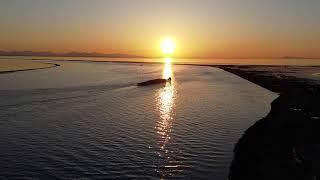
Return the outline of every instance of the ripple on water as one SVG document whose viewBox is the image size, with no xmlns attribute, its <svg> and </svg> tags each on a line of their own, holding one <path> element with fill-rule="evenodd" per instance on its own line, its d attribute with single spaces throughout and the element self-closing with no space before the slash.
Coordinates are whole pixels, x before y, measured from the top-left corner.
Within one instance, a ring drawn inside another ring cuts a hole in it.
<svg viewBox="0 0 320 180">
<path fill-rule="evenodd" d="M 225 179 L 232 156 L 233 146 L 244 131 L 257 120 L 267 114 L 269 110 L 269 104 L 276 96 L 270 92 L 232 75 L 214 68 L 183 66 L 173 67 L 166 65 L 164 71 L 160 65 L 146 65 L 142 66 L 110 64 L 91 64 L 89 69 L 87 63 L 69 64 L 47 71 L 24 73 L 24 81 L 35 81 L 35 77 L 45 76 L 52 77 L 54 88 L 49 88 L 46 79 L 37 79 L 37 84 L 32 84 L 33 89 L 18 88 L 21 81 L 12 77 L 9 85 L 16 90 L 0 90 L 0 137 L 0 162 L 6 162 L 0 164 L 0 178 L 28 177 L 33 178 L 131 178 L 135 177 L 153 179 L 161 178 Z M 168 83 L 165 87 L 153 86 L 142 88 L 135 87 L 140 72 L 146 71 L 145 78 L 150 79 L 166 73 L 173 77 L 172 84 Z M 89 84 L 69 87 L 70 77 L 75 81 L 83 81 Z M 107 85 L 92 84 L 91 79 L 98 79 L 94 82 L 107 82 Z"/>
</svg>

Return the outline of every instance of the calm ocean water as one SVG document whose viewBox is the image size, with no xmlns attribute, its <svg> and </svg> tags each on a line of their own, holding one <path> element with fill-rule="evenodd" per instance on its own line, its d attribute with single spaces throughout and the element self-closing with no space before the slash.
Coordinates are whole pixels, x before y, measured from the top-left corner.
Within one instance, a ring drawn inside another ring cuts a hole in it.
<svg viewBox="0 0 320 180">
<path fill-rule="evenodd" d="M 270 104 L 278 95 L 236 76 L 216 68 L 161 64 L 156 65 L 138 64 L 86 62 L 59 62 L 60 67 L 40 70 L 4 74 L 0 74 L 0 178 L 59 178 L 63 179 L 78 178 L 142 178 L 157 179 L 161 178 L 204 179 L 226 179 L 234 145 L 248 127 L 268 113 L 270 109 Z M 150 79 L 172 76 L 173 82 L 162 86 L 136 87 L 136 83 Z"/>
</svg>

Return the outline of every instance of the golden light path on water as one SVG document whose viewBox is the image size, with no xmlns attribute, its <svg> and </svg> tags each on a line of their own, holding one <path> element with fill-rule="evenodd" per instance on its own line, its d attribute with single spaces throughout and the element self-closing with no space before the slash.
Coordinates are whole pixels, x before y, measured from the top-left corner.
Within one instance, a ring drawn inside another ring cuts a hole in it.
<svg viewBox="0 0 320 180">
<path fill-rule="evenodd" d="M 173 109 L 175 105 L 176 93 L 174 76 L 172 68 L 171 59 L 166 57 L 162 74 L 162 78 L 167 79 L 171 77 L 171 82 L 167 82 L 166 85 L 157 92 L 157 108 L 159 113 L 160 119 L 157 123 L 155 128 L 158 135 L 158 139 L 159 149 L 160 153 L 159 154 L 164 160 L 164 167 L 159 167 L 158 172 L 162 176 L 170 176 L 172 171 L 177 171 L 173 169 L 180 167 L 175 163 L 171 163 L 174 162 L 172 155 L 175 152 L 172 152 L 165 147 L 170 144 L 172 127 L 173 122 L 174 118 L 174 113 Z"/>
<path fill-rule="evenodd" d="M 158 93 L 158 111 L 159 109 L 160 117 L 161 121 L 156 125 L 157 132 L 160 136 L 163 141 L 161 146 L 161 150 L 164 150 L 167 142 L 170 140 L 170 136 L 172 121 L 172 111 L 174 100 L 174 89 L 173 85 L 174 83 L 172 79 L 172 82 L 167 82 L 164 88 L 160 89 Z M 166 62 L 164 65 L 163 73 L 161 78 L 168 79 L 169 77 L 173 78 L 172 75 L 172 67 L 171 63 L 167 63 L 169 62 L 166 58 Z"/>
<path fill-rule="evenodd" d="M 163 71 L 162 78 L 167 79 L 171 77 L 172 78 L 173 78 L 172 75 L 173 75 L 172 70 L 171 60 L 170 58 L 166 58 L 165 61 Z M 170 86 L 170 83 L 169 84 Z"/>
</svg>

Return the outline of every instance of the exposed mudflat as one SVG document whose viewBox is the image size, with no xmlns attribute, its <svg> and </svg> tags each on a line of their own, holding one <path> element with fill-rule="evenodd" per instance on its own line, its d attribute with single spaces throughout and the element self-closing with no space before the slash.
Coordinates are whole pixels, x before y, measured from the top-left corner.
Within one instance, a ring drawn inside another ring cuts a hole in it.
<svg viewBox="0 0 320 180">
<path fill-rule="evenodd" d="M 320 87 L 319 82 L 314 75 L 320 68 L 316 66 L 308 67 L 282 66 L 218 66 L 219 68 L 237 75 L 272 91 L 280 93 L 280 96 L 272 104 L 271 112 L 264 118 L 260 120 L 248 129 L 238 142 L 234 149 L 234 158 L 230 168 L 229 179 L 295 179 L 299 180 L 316 179 L 320 177 L 320 157 L 318 152 L 320 151 L 320 117 Z"/>
</svg>

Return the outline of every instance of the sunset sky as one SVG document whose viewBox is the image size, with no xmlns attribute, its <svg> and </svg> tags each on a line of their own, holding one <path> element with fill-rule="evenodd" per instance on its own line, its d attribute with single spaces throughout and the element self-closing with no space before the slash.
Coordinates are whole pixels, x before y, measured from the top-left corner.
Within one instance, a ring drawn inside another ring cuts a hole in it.
<svg viewBox="0 0 320 180">
<path fill-rule="evenodd" d="M 163 0 L 159 1 L 153 0 L 0 0 L 0 50 L 14 50 L 53 51 L 57 52 L 78 51 L 108 53 L 122 53 L 146 56 L 161 56 L 160 43 L 164 38 L 170 37 L 176 41 L 175 57 L 264 57 L 297 56 L 320 57 L 320 0 Z"/>
</svg>

